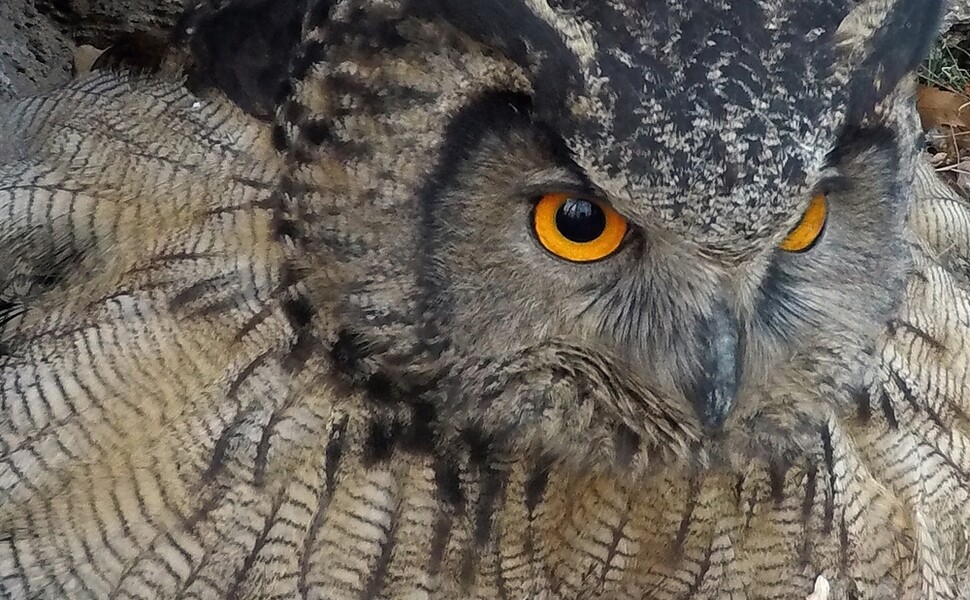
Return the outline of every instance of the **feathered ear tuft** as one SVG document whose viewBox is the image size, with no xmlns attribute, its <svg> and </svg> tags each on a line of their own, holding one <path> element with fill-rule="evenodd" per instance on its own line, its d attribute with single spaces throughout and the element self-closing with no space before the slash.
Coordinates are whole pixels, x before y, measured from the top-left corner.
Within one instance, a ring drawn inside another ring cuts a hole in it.
<svg viewBox="0 0 970 600">
<path fill-rule="evenodd" d="M 941 24 L 944 6 L 943 0 L 863 0 L 843 21 L 836 35 L 836 41 L 845 58 L 842 65 L 848 81 L 848 116 L 850 121 L 858 122 L 892 91 L 903 78 L 916 69 L 927 54 Z"/>
<path fill-rule="evenodd" d="M 410 13 L 426 18 L 442 20 L 471 37 L 499 51 L 527 72 L 534 88 L 534 95 L 539 103 L 554 103 L 562 100 L 568 88 L 582 84 L 581 68 L 576 50 L 556 27 L 563 25 L 544 1 L 522 0 L 485 0 L 465 1 L 445 0 L 411 0 Z"/>
</svg>

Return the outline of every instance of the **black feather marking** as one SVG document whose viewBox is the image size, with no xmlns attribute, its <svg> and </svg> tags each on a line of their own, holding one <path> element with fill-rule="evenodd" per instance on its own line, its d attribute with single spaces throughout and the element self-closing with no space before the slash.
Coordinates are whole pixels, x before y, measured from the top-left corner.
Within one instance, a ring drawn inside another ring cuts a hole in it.
<svg viewBox="0 0 970 600">
<path fill-rule="evenodd" d="M 300 128 L 301 134 L 304 140 L 311 145 L 316 146 L 320 146 L 328 142 L 333 140 L 331 129 L 327 121 L 319 119 L 308 121 L 302 124 Z"/>
<path fill-rule="evenodd" d="M 912 334 L 924 342 L 936 351 L 941 352 L 946 351 L 946 345 L 941 341 L 932 336 L 930 333 L 924 330 L 913 323 L 899 319 L 891 319 L 887 325 L 891 335 L 896 334 L 898 330 L 902 329 Z"/>
<path fill-rule="evenodd" d="M 272 437 L 282 416 L 282 410 L 277 410 L 272 413 L 268 422 L 262 429 L 261 436 L 257 446 L 257 450 L 254 465 L 253 485 L 257 488 L 261 488 L 265 485 L 266 473 L 268 466 L 268 459 L 271 448 Z"/>
<path fill-rule="evenodd" d="M 468 428 L 463 433 L 463 438 L 469 450 L 469 459 L 472 465 L 481 466 L 487 464 L 492 450 L 492 440 L 482 430 L 475 428 Z"/>
<path fill-rule="evenodd" d="M 216 441 L 206 470 L 202 475 L 201 479 L 205 482 L 214 482 L 224 468 L 228 458 L 229 450 L 233 440 L 238 434 L 238 428 L 252 415 L 252 410 L 247 410 L 240 413 L 228 424 L 225 427 Z"/>
<path fill-rule="evenodd" d="M 493 524 L 496 511 L 505 483 L 504 475 L 498 470 L 486 465 L 481 465 L 479 471 L 481 482 L 481 490 L 475 508 L 475 522 L 473 536 L 474 543 L 479 548 L 484 548 L 491 538 Z"/>
<path fill-rule="evenodd" d="M 702 586 L 705 578 L 709 571 L 711 566 L 711 556 L 713 552 L 713 545 L 716 539 L 712 539 L 707 549 L 704 554 L 696 574 L 693 579 L 685 595 L 688 598 L 696 597 Z"/>
<path fill-rule="evenodd" d="M 871 396 L 868 389 L 862 388 L 853 391 L 852 396 L 855 401 L 857 409 L 857 417 L 864 423 L 868 422 L 872 416 Z"/>
<path fill-rule="evenodd" d="M 524 486 L 524 500 L 526 509 L 530 515 L 533 515 L 544 498 L 548 486 L 552 464 L 552 460 L 546 457 L 538 458 L 532 467 Z"/>
<path fill-rule="evenodd" d="M 807 564 L 811 561 L 811 556 L 813 532 L 809 525 L 812 517 L 817 487 L 817 479 L 818 471 L 817 467 L 814 463 L 809 465 L 805 478 L 804 489 L 804 494 L 801 513 L 803 530 L 803 540 L 800 551 L 800 563 Z"/>
<path fill-rule="evenodd" d="M 454 520 L 451 514 L 446 511 L 440 511 L 437 521 L 435 522 L 433 535 L 430 547 L 430 555 L 428 569 L 429 575 L 436 576 L 440 573 L 443 560 L 448 541 L 450 537 Z"/>
<path fill-rule="evenodd" d="M 436 445 L 436 434 L 434 426 L 437 420 L 437 415 L 434 406 L 428 402 L 418 401 L 411 406 L 411 421 L 407 429 L 402 446 L 403 450 L 414 453 L 430 455 L 434 450 Z"/>
<path fill-rule="evenodd" d="M 293 329 L 299 331 L 309 326 L 314 316 L 314 310 L 312 305 L 308 299 L 301 295 L 288 299 L 283 302 L 283 310 L 286 317 Z"/>
<path fill-rule="evenodd" d="M 458 515 L 464 513 L 465 497 L 462 487 L 459 468 L 454 464 L 444 459 L 440 459 L 436 465 L 435 470 L 435 479 L 437 494 L 441 502 L 447 506 L 451 506 Z"/>
<path fill-rule="evenodd" d="M 271 139 L 274 149 L 280 152 L 284 152 L 288 146 L 288 142 L 286 132 L 283 126 L 277 124 L 273 126 L 271 134 Z"/>
<path fill-rule="evenodd" d="M 890 372 L 890 377 L 905 400 L 916 413 L 923 412 L 923 408 L 920 404 L 916 395 L 904 379 L 894 370 Z M 938 421 L 938 416 L 931 414 L 930 417 L 933 418 L 935 416 Z M 938 425 L 942 425 L 942 423 L 937 423 Z M 933 412 L 927 410 L 926 412 Z"/>
<path fill-rule="evenodd" d="M 285 488 L 278 495 L 274 502 L 270 513 L 267 517 L 263 527 L 245 558 L 241 567 L 234 575 L 230 589 L 225 594 L 226 600 L 241 600 L 241 587 L 257 562 L 259 556 L 269 539 L 269 533 L 277 520 L 277 516 L 285 498 Z"/>
<path fill-rule="evenodd" d="M 392 403 L 398 399 L 399 393 L 396 385 L 388 375 L 380 371 L 369 376 L 365 382 L 365 389 L 369 398 L 378 402 L 388 404 Z"/>
<path fill-rule="evenodd" d="M 245 366 L 230 383 L 227 389 L 226 397 L 230 399 L 234 399 L 247 379 L 275 353 L 275 350 L 267 350 L 256 357 Z"/>
<path fill-rule="evenodd" d="M 828 476 L 828 490 L 826 490 L 823 525 L 823 531 L 827 534 L 831 532 L 834 523 L 835 503 L 835 497 L 837 486 L 837 477 L 834 467 L 834 451 L 831 438 L 831 433 L 827 427 L 823 427 L 820 434 L 823 447 L 823 460 Z"/>
<path fill-rule="evenodd" d="M 480 488 L 478 497 L 474 507 L 472 539 L 474 543 L 467 548 L 463 557 L 460 575 L 460 580 L 463 590 L 470 590 L 474 585 L 477 573 L 477 566 L 484 549 L 492 538 L 493 527 L 503 491 L 505 487 L 505 478 L 504 474 L 487 463 L 483 462 L 478 464 L 478 470 L 480 481 Z"/>
<path fill-rule="evenodd" d="M 196 282 L 182 289 L 171 297 L 169 303 L 170 309 L 176 311 L 203 298 L 206 294 L 219 288 L 227 279 L 225 275 L 215 275 Z"/>
<path fill-rule="evenodd" d="M 353 377 L 358 374 L 359 364 L 372 354 L 364 336 L 345 328 L 338 333 L 337 340 L 331 349 L 331 359 L 337 371 Z"/>
<path fill-rule="evenodd" d="M 273 238 L 277 241 L 286 239 L 295 240 L 301 236 L 301 229 L 298 223 L 293 220 L 285 218 L 279 215 L 274 215 L 272 223 Z"/>
<path fill-rule="evenodd" d="M 305 79 L 311 68 L 325 59 L 327 50 L 327 46 L 322 42 L 318 40 L 312 40 L 303 46 L 293 62 L 291 73 L 292 79 L 299 80 Z"/>
<path fill-rule="evenodd" d="M 282 362 L 282 366 L 287 372 L 292 373 L 296 372 L 303 368 L 320 346 L 319 342 L 306 327 L 299 330 Z"/>
<path fill-rule="evenodd" d="M 882 389 L 879 394 L 881 410 L 886 418 L 890 428 L 894 430 L 897 430 L 899 426 L 898 419 L 893 404 L 892 400 L 888 393 L 885 389 Z"/>
<path fill-rule="evenodd" d="M 771 496 L 776 506 L 781 505 L 785 498 L 784 490 L 786 474 L 789 466 L 780 460 L 772 460 L 768 471 Z"/>
<path fill-rule="evenodd" d="M 262 323 L 272 315 L 274 311 L 274 307 L 271 305 L 263 307 L 244 322 L 234 335 L 234 341 L 239 342 L 243 340 L 249 333 L 253 331 Z"/>
<path fill-rule="evenodd" d="M 344 439 L 348 421 L 348 417 L 344 415 L 334 424 L 330 432 L 330 436 L 325 451 L 325 474 L 326 486 L 328 493 L 332 494 L 335 489 L 335 483 L 336 473 L 340 464 L 344 448 Z"/>
<path fill-rule="evenodd" d="M 637 454 L 640 450 L 642 441 L 640 436 L 628 426 L 621 424 L 617 426 L 614 436 L 614 444 L 617 463 L 624 468 L 630 468 Z"/>
<path fill-rule="evenodd" d="M 381 551 L 377 561 L 371 569 L 371 575 L 360 597 L 361 600 L 374 600 L 380 597 L 384 582 L 388 572 L 393 551 L 397 543 L 397 532 L 399 521 L 399 515 L 396 511 L 391 517 L 384 539 L 381 544 Z"/>
<path fill-rule="evenodd" d="M 375 419 L 370 423 L 365 444 L 363 461 L 365 465 L 370 466 L 390 459 L 393 454 L 395 447 L 400 440 L 403 429 L 402 425 L 396 421 L 385 423 Z"/>
<path fill-rule="evenodd" d="M 687 538 L 693 518 L 701 488 L 701 481 L 698 473 L 692 472 L 689 479 L 688 486 L 688 496 L 686 500 L 686 504 L 673 546 L 675 554 L 679 556 L 683 551 L 685 542 Z"/>
</svg>

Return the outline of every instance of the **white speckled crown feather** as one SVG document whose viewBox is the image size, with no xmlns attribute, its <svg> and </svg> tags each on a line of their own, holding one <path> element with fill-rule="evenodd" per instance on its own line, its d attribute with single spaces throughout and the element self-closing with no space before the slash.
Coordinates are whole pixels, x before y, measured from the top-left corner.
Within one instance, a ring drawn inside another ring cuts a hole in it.
<svg viewBox="0 0 970 600">
<path fill-rule="evenodd" d="M 438 12 L 459 28 L 499 47 L 527 69 L 534 86 L 537 111 L 566 139 L 582 168 L 634 218 L 642 211 L 707 246 L 735 248 L 774 233 L 797 213 L 842 129 L 862 121 L 925 52 L 926 32 L 937 26 L 943 6 L 940 0 L 877 0 L 861 3 L 850 0 L 645 1 L 527 0 L 515 2 L 417 0 L 423 10 Z"/>
</svg>

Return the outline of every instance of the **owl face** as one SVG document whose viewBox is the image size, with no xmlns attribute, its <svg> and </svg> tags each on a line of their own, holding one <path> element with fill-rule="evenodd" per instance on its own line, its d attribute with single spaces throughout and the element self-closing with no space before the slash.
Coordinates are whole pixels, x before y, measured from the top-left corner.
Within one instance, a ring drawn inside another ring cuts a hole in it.
<svg viewBox="0 0 970 600">
<path fill-rule="evenodd" d="M 876 337 L 896 308 L 909 262 L 904 223 L 916 128 L 908 114 L 875 109 L 915 61 L 935 29 L 933 12 L 906 0 L 857 8 L 855 3 L 831 0 L 829 10 L 801 0 L 756 2 L 741 10 L 712 3 L 598 3 L 526 1 L 509 3 L 412 2 L 406 15 L 386 7 L 371 14 L 338 9 L 309 36 L 318 40 L 297 70 L 295 101 L 282 108 L 279 131 L 300 163 L 291 183 L 305 210 L 307 250 L 347 285 L 333 310 L 336 368 L 374 393 L 430 405 L 450 423 L 514 440 L 579 441 L 615 457 L 622 445 L 658 444 L 676 428 L 689 440 L 717 439 L 731 431 L 750 432 L 766 413 L 848 409 L 864 389 Z M 885 49 L 886 29 L 916 23 L 925 30 L 906 48 Z M 642 425 L 661 423 L 662 436 Z"/>
<path fill-rule="evenodd" d="M 500 357 L 509 351 L 510 341 L 522 346 L 540 346 L 549 339 L 567 339 L 601 349 L 638 376 L 657 394 L 693 407 L 702 426 L 713 433 L 734 415 L 756 412 L 762 397 L 831 385 L 813 378 L 836 377 L 843 393 L 862 388 L 868 350 L 895 307 L 908 266 L 903 225 L 906 204 L 892 185 L 899 162 L 894 137 L 883 129 L 852 131 L 834 142 L 824 173 L 797 202 L 792 224 L 782 224 L 745 259 L 728 261 L 658 220 L 633 217 L 614 206 L 610 194 L 591 182 L 590 175 L 569 159 L 561 141 L 533 120 L 528 108 L 501 97 L 486 113 L 495 119 L 455 165 L 428 217 L 437 259 L 429 276 L 430 304 L 440 307 L 438 328 L 447 331 L 454 344 L 481 357 Z M 843 372 L 831 373 L 823 365 L 838 362 Z"/>
</svg>

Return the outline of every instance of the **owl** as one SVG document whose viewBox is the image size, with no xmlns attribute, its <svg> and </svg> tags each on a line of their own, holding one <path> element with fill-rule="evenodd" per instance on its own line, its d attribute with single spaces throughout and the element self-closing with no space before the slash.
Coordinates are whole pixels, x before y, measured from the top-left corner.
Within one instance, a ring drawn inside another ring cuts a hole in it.
<svg viewBox="0 0 970 600">
<path fill-rule="evenodd" d="M 156 73 L 105 72 L 0 108 L 0 345 L 0 597 L 14 599 L 547 599 L 805 599 L 820 585 L 832 599 L 970 599 L 970 208 L 923 165 L 911 75 L 937 32 L 942 0 L 215 0 L 189 6 L 174 36 L 169 66 Z"/>
</svg>

